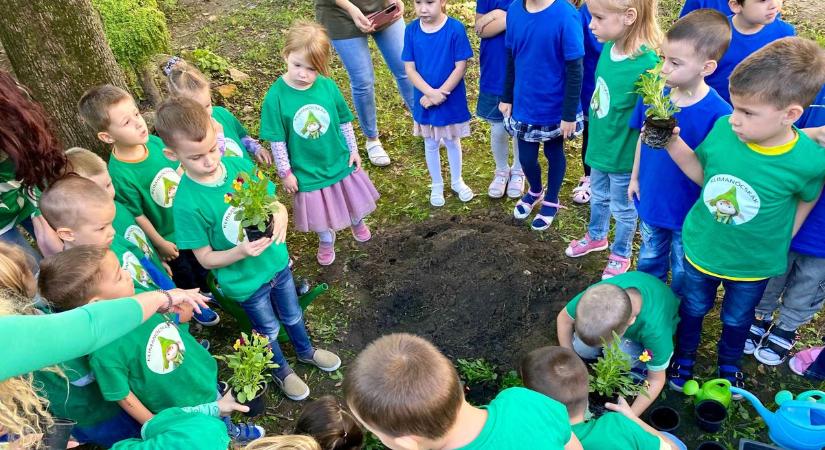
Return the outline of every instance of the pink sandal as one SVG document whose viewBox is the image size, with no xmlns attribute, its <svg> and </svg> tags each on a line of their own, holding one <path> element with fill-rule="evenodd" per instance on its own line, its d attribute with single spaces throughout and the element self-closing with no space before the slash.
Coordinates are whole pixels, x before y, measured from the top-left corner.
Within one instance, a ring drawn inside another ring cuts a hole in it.
<svg viewBox="0 0 825 450">
<path fill-rule="evenodd" d="M 825 347 L 812 347 L 795 354 L 789 361 L 789 368 L 798 375 L 803 376 L 807 370 L 819 356 Z"/>
</svg>

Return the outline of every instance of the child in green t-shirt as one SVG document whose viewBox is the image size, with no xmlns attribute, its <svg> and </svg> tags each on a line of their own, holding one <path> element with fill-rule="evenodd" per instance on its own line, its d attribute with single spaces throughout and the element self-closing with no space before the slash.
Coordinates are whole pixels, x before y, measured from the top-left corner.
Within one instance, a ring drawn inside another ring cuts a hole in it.
<svg viewBox="0 0 825 450">
<path fill-rule="evenodd" d="M 714 305 L 719 284 L 726 289 L 721 311 L 722 331 L 718 346 L 718 372 L 735 386 L 744 387 L 744 377 L 740 364 L 750 325 L 769 278 L 785 272 L 791 238 L 799 228 L 820 194 L 825 176 L 825 152 L 793 125 L 825 83 L 825 58 L 816 43 L 800 38 L 783 38 L 768 45 L 751 55 L 736 67 L 729 79 L 733 113 L 718 120 L 709 135 L 694 152 L 677 135 L 666 150 L 688 177 L 703 188 L 701 194 L 687 215 L 682 231 L 686 259 L 684 293 L 679 312 L 681 320 L 677 329 L 675 358 L 669 371 L 670 386 L 679 391 L 692 375 L 704 317 Z"/>
<path fill-rule="evenodd" d="M 167 76 L 167 87 L 172 95 L 189 98 L 205 107 L 207 111 L 211 116 L 217 132 L 218 146 L 224 157 L 239 157 L 250 160 L 248 154 L 254 156 L 257 161 L 263 163 L 272 164 L 272 155 L 263 149 L 259 142 L 251 137 L 247 131 L 236 117 L 226 109 L 220 106 L 213 106 L 212 101 L 209 81 L 198 69 L 178 57 L 173 57 L 164 65 L 164 71 Z"/>
<path fill-rule="evenodd" d="M 605 279 L 625 272 L 629 269 L 637 218 L 635 206 L 627 196 L 639 132 L 628 125 L 639 97 L 635 92 L 635 84 L 642 74 L 656 66 L 658 59 L 655 49 L 663 39 L 654 10 L 649 1 L 637 0 L 628 1 L 600 0 L 587 3 L 593 18 L 589 26 L 598 41 L 605 43 L 596 70 L 595 88 L 590 105 L 588 128 L 589 136 L 585 163 L 591 167 L 590 219 L 587 232 L 583 238 L 571 241 L 565 252 L 568 257 L 580 257 L 592 252 L 607 249 L 610 215 L 616 220 L 614 243 L 601 278 Z"/>
<path fill-rule="evenodd" d="M 520 367 L 520 373 L 526 387 L 549 397 L 565 405 L 569 414 L 569 419 L 573 431 L 585 449 L 611 450 L 675 450 L 686 449 L 685 445 L 672 435 L 661 433 L 644 423 L 621 396 L 617 404 L 607 403 L 606 407 L 614 412 L 607 413 L 596 419 L 585 420 L 585 414 L 588 409 L 589 378 L 586 365 L 573 350 L 562 347 L 547 346 L 532 351 L 523 358 Z"/>
<path fill-rule="evenodd" d="M 240 303 L 256 330 L 270 339 L 273 352 L 273 362 L 279 366 L 274 372 L 275 381 L 287 396 L 295 401 L 305 399 L 309 394 L 309 388 L 299 376 L 292 371 L 280 348 L 277 339 L 280 326 L 284 326 L 292 342 L 300 362 L 311 364 L 325 371 L 336 371 L 342 362 L 338 356 L 328 351 L 314 348 L 308 337 L 288 260 L 285 238 L 288 219 L 286 208 L 278 202 L 274 206 L 278 212 L 273 217 L 273 235 L 249 242 L 236 216 L 236 208 L 226 203 L 225 198 L 235 192 L 233 185 L 242 172 L 260 180 L 263 175 L 255 170 L 251 163 L 241 158 L 222 158 L 217 146 L 216 133 L 203 106 L 188 98 L 172 98 L 159 105 L 156 116 L 156 128 L 167 144 L 166 155 L 179 161 L 185 169 L 174 208 L 176 226 L 179 231 L 178 244 L 182 249 L 191 249 L 201 264 L 213 271 L 224 295 Z M 274 194 L 275 186 L 268 182 L 269 193 Z"/>
<path fill-rule="evenodd" d="M 648 396 L 637 396 L 632 406 L 634 413 L 640 415 L 655 401 L 666 382 L 666 369 L 673 353 L 673 337 L 678 319 L 679 300 L 668 286 L 656 277 L 642 272 L 627 272 L 596 284 L 572 299 L 557 317 L 557 335 L 561 346 L 573 350 L 585 359 L 595 359 L 601 354 L 603 342 L 612 341 L 614 333 L 620 337 L 622 349 L 631 357 L 635 371 L 646 372 Z"/>
<path fill-rule="evenodd" d="M 334 244 L 335 232 L 350 227 L 355 241 L 365 242 L 371 238 L 371 233 L 363 219 L 375 209 L 379 195 L 361 164 L 352 124 L 353 116 L 338 87 L 327 75 L 331 44 L 325 30 L 318 25 L 304 22 L 293 26 L 289 31 L 282 52 L 288 71 L 271 85 L 263 101 L 260 132 L 261 138 L 271 141 L 271 147 L 278 174 L 287 193 L 294 194 L 293 217 L 297 231 L 318 233 L 319 239 L 317 259 L 320 265 L 331 265 L 335 258 Z"/>
<path fill-rule="evenodd" d="M 171 266 L 175 285 L 188 289 L 196 287 L 207 293 L 206 270 L 198 264 L 191 252 L 179 251 L 176 245 L 172 205 L 180 179 L 179 165 L 163 155 L 164 142 L 156 136 L 149 134 L 147 126 L 133 99 L 126 91 L 111 85 L 102 85 L 91 88 L 83 94 L 78 105 L 81 117 L 95 132 L 99 140 L 112 147 L 108 168 L 117 198 L 134 216 L 136 221 L 159 253 L 160 258 Z"/>
<path fill-rule="evenodd" d="M 511 388 L 501 391 L 487 406 L 479 408 L 466 402 L 455 366 L 431 343 L 421 337 L 404 333 L 395 333 L 376 339 L 361 352 L 344 377 L 344 395 L 350 409 L 359 422 L 380 439 L 383 444 L 392 449 L 428 448 L 474 450 L 517 450 L 522 449 L 541 450 L 582 449 L 580 442 L 571 432 L 566 411 L 562 404 L 542 394 L 523 388 Z"/>
</svg>

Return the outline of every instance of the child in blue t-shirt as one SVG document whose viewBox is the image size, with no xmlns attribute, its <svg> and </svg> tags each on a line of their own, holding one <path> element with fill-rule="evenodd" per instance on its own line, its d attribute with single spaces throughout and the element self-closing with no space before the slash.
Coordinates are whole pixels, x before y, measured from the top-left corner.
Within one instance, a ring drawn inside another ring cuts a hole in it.
<svg viewBox="0 0 825 450">
<path fill-rule="evenodd" d="M 797 329 L 810 322 L 815 314 L 820 311 L 825 303 L 825 290 L 821 289 L 825 282 L 825 241 L 821 238 L 825 232 L 825 201 L 822 195 L 791 242 L 786 273 L 770 280 L 761 300 L 755 311 L 756 316 L 745 345 L 745 354 L 752 354 L 761 363 L 772 366 L 782 364 L 795 345 Z M 797 122 L 800 129 L 825 127 L 825 85 L 816 98 Z M 779 313 L 776 319 L 772 320 L 777 308 Z"/>
<path fill-rule="evenodd" d="M 558 196 L 566 167 L 564 140 L 581 131 L 583 120 L 580 103 L 582 64 L 584 49 L 582 29 L 577 10 L 569 2 L 561 0 L 527 0 L 514 2 L 508 10 L 505 42 L 507 50 L 507 74 L 502 101 L 499 106 L 508 130 L 518 141 L 520 160 L 528 181 L 530 190 L 516 203 L 514 217 L 520 220 L 526 219 L 536 205 L 542 204 L 531 224 L 531 228 L 540 231 L 550 227 L 560 206 Z M 541 170 L 538 159 L 538 152 L 542 142 L 548 165 L 548 182 L 545 190 L 542 184 Z"/>
<path fill-rule="evenodd" d="M 582 133 L 581 157 L 583 168 L 584 176 L 580 178 L 578 184 L 572 191 L 572 198 L 575 203 L 584 204 L 589 202 L 591 194 L 590 183 L 591 168 L 586 162 L 586 152 L 589 139 L 589 133 L 587 123 L 589 119 L 590 102 L 595 88 L 595 71 L 603 46 L 593 34 L 589 27 L 592 17 L 586 2 L 582 0 L 579 10 L 583 31 L 585 55 L 583 61 L 583 73 L 581 95 L 581 105 L 585 123 Z"/>
<path fill-rule="evenodd" d="M 794 27 L 778 18 L 780 9 L 776 1 L 748 0 L 735 0 L 730 2 L 733 15 L 729 17 L 732 30 L 732 36 L 730 45 L 726 53 L 719 61 L 717 70 L 707 78 L 706 82 L 718 92 L 726 102 L 730 103 L 728 80 L 734 68 L 748 56 L 768 44 L 778 39 L 795 35 Z"/>
<path fill-rule="evenodd" d="M 470 135 L 469 121 L 471 117 L 467 105 L 464 77 L 467 61 L 473 53 L 462 22 L 445 15 L 446 0 L 434 2 L 415 2 L 415 11 L 419 18 L 410 23 L 405 32 L 402 59 L 405 63 L 406 73 L 415 87 L 413 112 L 414 124 L 413 134 L 424 138 L 426 163 L 432 180 L 430 203 L 438 208 L 445 203 L 440 162 L 440 145 L 442 141 L 447 149 L 452 189 L 463 203 L 470 201 L 475 194 L 462 180 L 462 153 L 460 139 Z"/>
<path fill-rule="evenodd" d="M 726 16 L 729 16 L 733 14 L 729 4 L 728 0 L 686 0 L 684 5 L 680 13 L 680 17 L 683 17 L 695 10 L 706 8 L 714 9 L 720 12 Z"/>
<path fill-rule="evenodd" d="M 507 10 L 512 0 L 478 0 L 476 8 L 475 30 L 480 39 L 480 70 L 479 93 L 476 110 L 476 115 L 490 123 L 490 138 L 495 167 L 494 177 L 488 189 L 488 195 L 492 198 L 501 198 L 506 193 L 509 198 L 519 198 L 523 194 L 525 177 L 520 164 L 517 141 L 513 140 L 513 166 L 509 165 L 509 150 L 511 138 L 504 129 L 503 116 L 498 108 L 504 86 L 506 67 L 502 62 L 506 60 L 505 34 Z"/>
<path fill-rule="evenodd" d="M 681 230 L 685 217 L 699 195 L 701 188 L 688 178 L 665 151 L 647 146 L 640 137 L 627 194 L 635 203 L 641 222 L 640 227 L 642 238 L 636 270 L 656 276 L 666 283 L 671 271 L 671 287 L 677 295 L 681 295 L 684 272 Z M 671 99 L 680 110 L 675 117 L 683 131 L 679 135 L 695 149 L 705 138 L 718 118 L 730 114 L 733 109 L 705 81 L 705 77 L 715 70 L 717 61 L 721 58 L 730 42 L 730 26 L 726 17 L 717 11 L 703 9 L 689 14 L 675 23 L 669 31 L 661 48 L 663 56 L 662 74 L 667 80 Z M 645 122 L 647 106 L 640 100 L 629 123 L 632 128 L 641 129 Z M 667 180 L 666 188 L 661 180 Z"/>
</svg>

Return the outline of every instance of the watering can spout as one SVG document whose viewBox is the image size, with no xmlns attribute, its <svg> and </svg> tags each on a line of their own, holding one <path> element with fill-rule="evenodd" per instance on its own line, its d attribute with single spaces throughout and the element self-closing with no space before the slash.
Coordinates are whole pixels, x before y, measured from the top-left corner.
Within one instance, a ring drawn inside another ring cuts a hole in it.
<svg viewBox="0 0 825 450">
<path fill-rule="evenodd" d="M 775 413 L 770 411 L 762 404 L 760 400 L 751 393 L 743 389 L 731 386 L 730 390 L 732 394 L 738 394 L 750 402 L 752 405 L 765 421 L 768 426 L 769 427 L 773 425 L 775 417 L 774 416 Z"/>
</svg>

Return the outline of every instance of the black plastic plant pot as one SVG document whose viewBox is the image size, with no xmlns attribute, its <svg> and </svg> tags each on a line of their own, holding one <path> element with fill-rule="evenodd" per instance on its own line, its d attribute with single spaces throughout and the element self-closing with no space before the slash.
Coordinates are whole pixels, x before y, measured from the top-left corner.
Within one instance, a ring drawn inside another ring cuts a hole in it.
<svg viewBox="0 0 825 450">
<path fill-rule="evenodd" d="M 642 142 L 652 148 L 665 148 L 672 136 L 674 128 L 676 127 L 677 123 L 676 119 L 672 117 L 668 119 L 655 119 L 648 117 L 645 120 L 644 129 L 641 136 Z"/>
<path fill-rule="evenodd" d="M 266 407 L 266 395 L 268 388 L 268 383 L 264 382 L 262 389 L 258 393 L 256 397 L 243 403 L 239 402 L 241 404 L 249 407 L 249 411 L 243 414 L 246 416 L 249 417 L 256 417 L 260 415 L 265 411 Z M 238 395 L 235 395 L 236 400 Z"/>
<path fill-rule="evenodd" d="M 257 226 L 248 226 L 244 227 L 247 236 L 248 242 L 253 242 L 260 239 L 264 237 L 272 237 L 274 225 L 272 216 L 267 221 L 265 230 L 263 232 L 259 230 Z"/>
<path fill-rule="evenodd" d="M 604 396 L 597 393 L 589 393 L 589 409 L 593 416 L 597 418 L 610 411 L 605 406 L 606 403 L 618 403 L 618 394 L 611 397 Z"/>
<path fill-rule="evenodd" d="M 696 450 L 728 450 L 723 444 L 717 442 L 711 441 L 707 441 L 700 443 Z"/>
<path fill-rule="evenodd" d="M 677 429 L 680 424 L 680 415 L 675 409 L 667 406 L 657 406 L 650 411 L 648 418 L 649 424 L 654 428 L 660 431 L 671 432 Z"/>
<path fill-rule="evenodd" d="M 706 432 L 713 433 L 718 432 L 727 416 L 727 410 L 723 404 L 714 400 L 704 400 L 695 405 L 695 414 L 699 427 Z"/>
<path fill-rule="evenodd" d="M 47 429 L 43 439 L 43 447 L 47 450 L 65 450 L 67 446 L 72 430 L 76 422 L 68 419 L 59 418 L 55 418 L 52 426 Z"/>
</svg>

